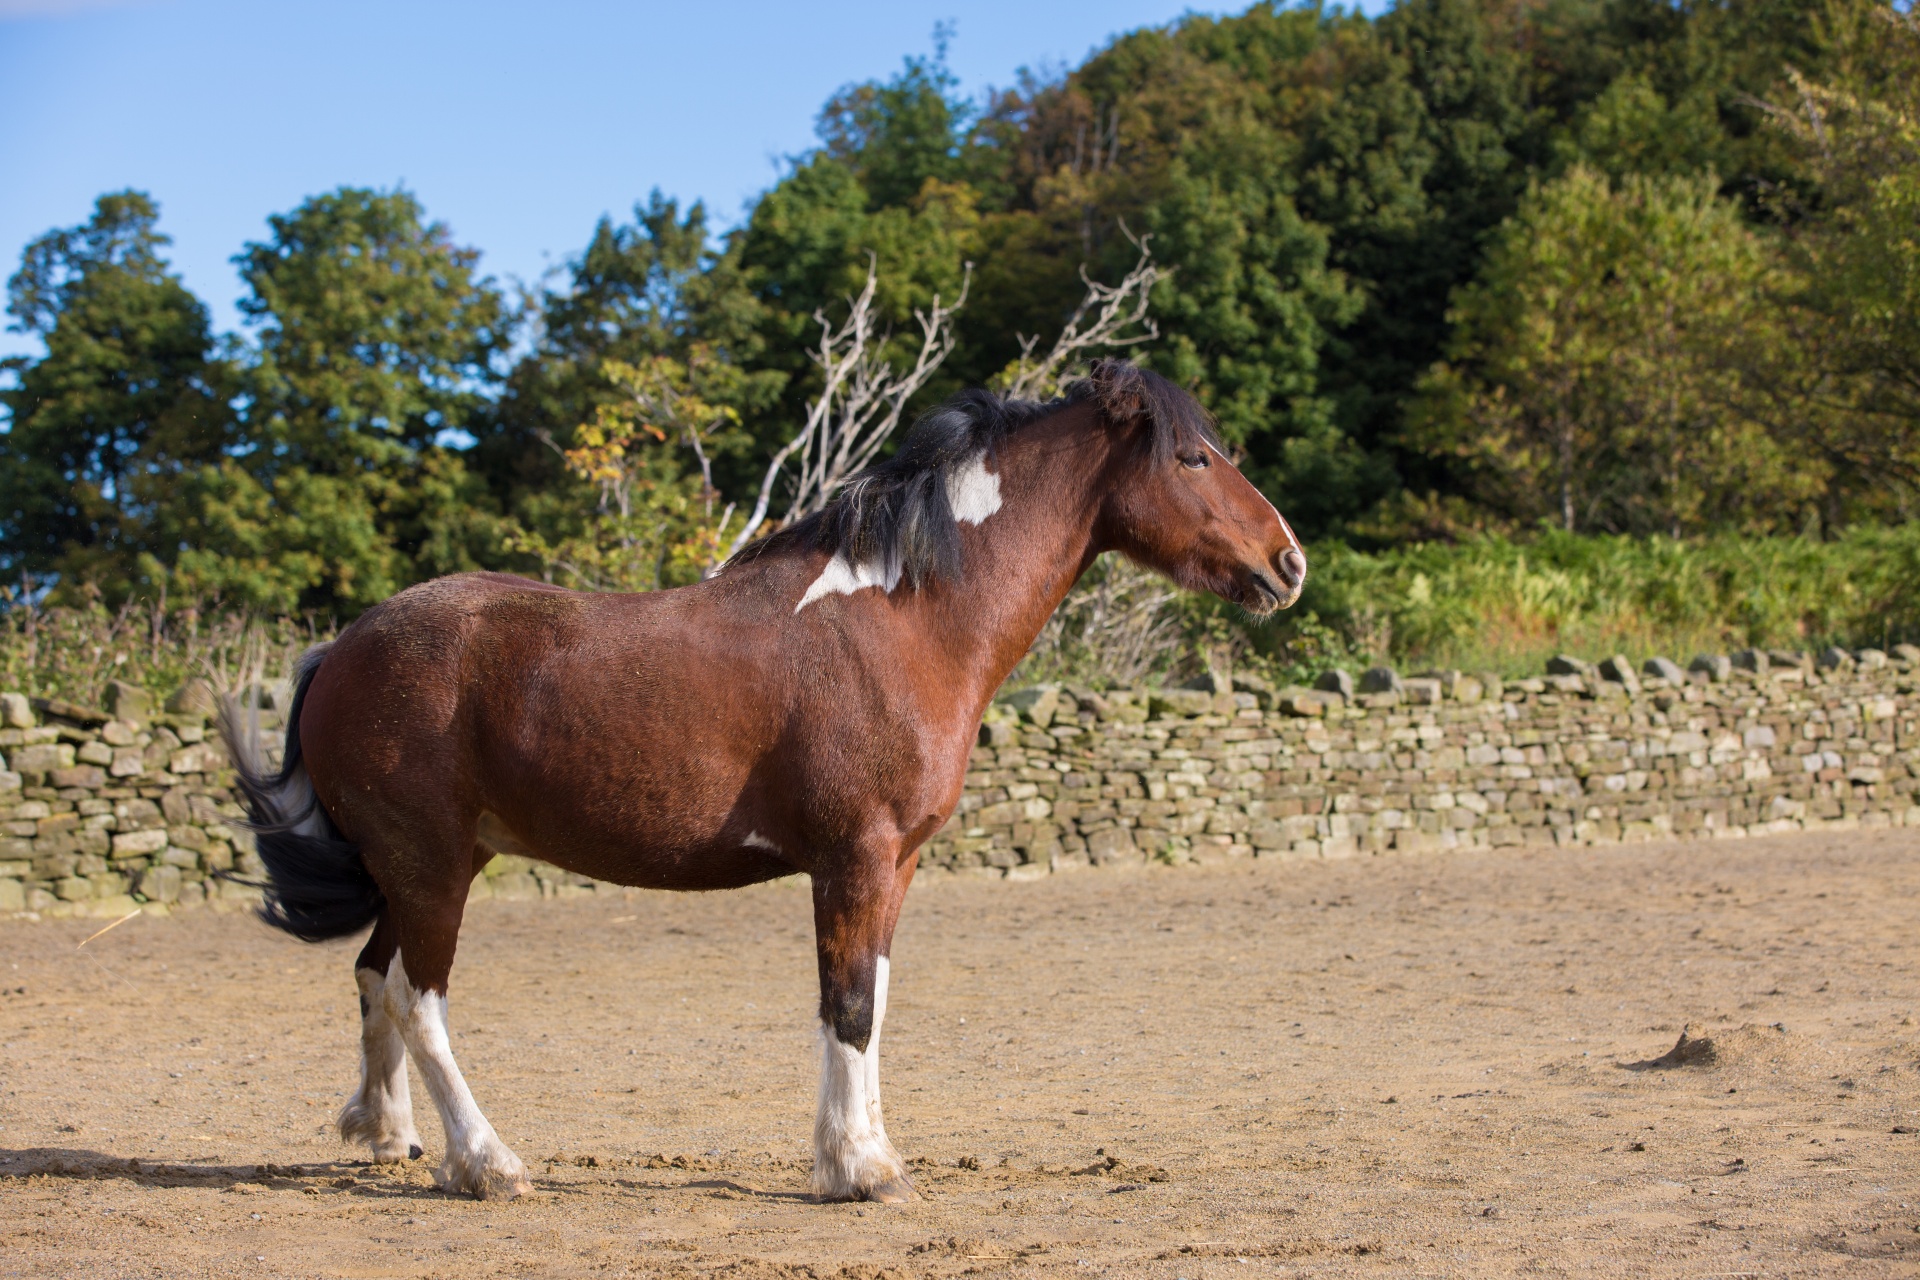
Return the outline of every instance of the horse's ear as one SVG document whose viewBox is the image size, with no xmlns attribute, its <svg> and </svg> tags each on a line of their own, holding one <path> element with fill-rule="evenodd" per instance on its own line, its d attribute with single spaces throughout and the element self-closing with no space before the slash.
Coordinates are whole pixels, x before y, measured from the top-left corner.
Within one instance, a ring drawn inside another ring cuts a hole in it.
<svg viewBox="0 0 1920 1280">
<path fill-rule="evenodd" d="M 1139 369 L 1129 360 L 1108 358 L 1094 362 L 1088 380 L 1093 391 L 1093 398 L 1103 416 L 1116 425 L 1129 424 L 1151 411 L 1144 379 Z"/>
</svg>

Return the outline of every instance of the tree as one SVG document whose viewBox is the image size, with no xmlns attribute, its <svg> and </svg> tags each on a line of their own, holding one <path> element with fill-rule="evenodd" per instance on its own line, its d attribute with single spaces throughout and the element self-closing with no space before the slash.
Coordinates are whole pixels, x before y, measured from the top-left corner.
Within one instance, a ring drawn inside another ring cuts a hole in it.
<svg viewBox="0 0 1920 1280">
<path fill-rule="evenodd" d="M 148 577 L 142 558 L 171 559 L 163 512 L 182 473 L 218 455 L 231 424 L 232 366 L 217 352 L 205 307 L 168 271 L 156 204 L 143 193 L 127 191 L 100 197 L 86 225 L 47 233 L 28 246 L 20 270 L 8 283 L 13 330 L 35 335 L 46 344 L 44 358 L 6 360 L 18 384 L 0 393 L 10 428 L 0 439 L 0 558 L 9 572 L 56 576 L 62 594 L 92 583 L 117 599 Z"/>
<path fill-rule="evenodd" d="M 251 291 L 240 306 L 259 332 L 241 437 L 228 458 L 197 475 L 175 531 L 185 545 L 175 570 L 184 586 L 223 593 L 261 608 L 356 612 L 417 579 L 482 565 L 499 554 L 505 530 L 487 492 L 455 447 L 481 415 L 498 380 L 495 363 L 508 342 L 508 314 L 494 285 L 476 275 L 477 252 L 454 245 L 444 225 L 427 223 L 412 194 L 342 188 L 269 220 L 271 239 L 248 245 L 236 260 Z"/>
<path fill-rule="evenodd" d="M 626 398 L 601 370 L 611 361 L 637 368 L 660 356 L 686 362 L 696 346 L 747 375 L 737 389 L 742 414 L 763 408 L 779 393 L 787 374 L 767 367 L 761 338 L 762 308 L 742 279 L 737 254 L 713 250 L 705 207 L 697 203 L 685 210 L 656 191 L 633 211 L 632 222 L 601 218 L 584 251 L 566 265 L 564 284 L 542 289 L 528 308 L 533 330 L 531 346 L 509 373 L 500 401 L 472 427 L 478 439 L 468 464 L 483 473 L 496 500 L 530 530 L 551 538 L 568 536 L 578 530 L 563 527 L 579 507 L 562 456 L 577 425 L 596 421 L 597 412 Z M 714 460 L 728 479 L 738 451 L 723 450 Z"/>
<path fill-rule="evenodd" d="M 1474 496 L 1518 522 L 1548 519 L 1569 531 L 1692 534 L 1719 528 L 1789 526 L 1825 481 L 1822 469 L 1794 456 L 1744 408 L 1743 368 L 1780 333 L 1759 312 L 1778 271 L 1765 241 L 1743 225 L 1738 208 L 1716 196 L 1716 179 L 1627 177 L 1616 187 L 1600 174 L 1578 166 L 1560 180 L 1531 188 L 1490 249 L 1479 276 L 1456 298 L 1448 360 L 1430 372 L 1411 416 L 1410 443 L 1458 461 Z"/>
<path fill-rule="evenodd" d="M 1874 12 L 1849 33 L 1833 79 L 1820 83 L 1796 72 L 1789 78 L 1794 97 L 1769 109 L 1780 133 L 1793 141 L 1818 184 L 1816 196 L 1802 203 L 1789 188 L 1781 192 L 1798 287 L 1776 301 L 1795 324 L 1799 359 L 1766 365 L 1771 413 L 1781 425 L 1846 474 L 1858 499 L 1870 511 L 1911 519 L 1920 493 L 1920 17 L 1891 10 Z"/>
</svg>

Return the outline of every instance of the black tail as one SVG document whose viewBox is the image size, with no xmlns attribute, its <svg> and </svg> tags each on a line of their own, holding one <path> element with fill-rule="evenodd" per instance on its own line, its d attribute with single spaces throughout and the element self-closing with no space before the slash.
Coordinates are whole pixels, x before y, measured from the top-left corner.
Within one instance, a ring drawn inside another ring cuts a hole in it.
<svg viewBox="0 0 1920 1280">
<path fill-rule="evenodd" d="M 248 806 L 247 827 L 255 833 L 256 849 L 269 877 L 260 914 L 267 923 L 312 943 L 353 934 L 374 922 L 386 905 L 383 893 L 365 865 L 357 847 L 345 840 L 319 802 L 303 764 L 299 728 L 305 695 L 330 646 L 325 644 L 309 649 L 296 666 L 294 695 L 287 719 L 284 755 L 280 771 L 269 775 L 260 748 L 257 710 L 246 718 L 230 699 L 220 710 L 219 727 Z"/>
</svg>

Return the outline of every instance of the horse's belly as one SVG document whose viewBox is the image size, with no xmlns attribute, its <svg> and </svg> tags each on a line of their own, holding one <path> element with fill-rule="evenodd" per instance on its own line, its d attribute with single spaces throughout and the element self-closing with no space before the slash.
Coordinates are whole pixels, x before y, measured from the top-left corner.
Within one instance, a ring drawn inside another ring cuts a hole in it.
<svg viewBox="0 0 1920 1280">
<path fill-rule="evenodd" d="M 710 841 L 684 849 L 651 848 L 645 837 L 637 834 L 620 840 L 583 838 L 557 843 L 552 849 L 534 847 L 514 834 L 496 814 L 483 812 L 475 834 L 478 843 L 491 854 L 517 856 L 545 862 L 598 880 L 634 887 L 667 890 L 712 890 L 743 887 L 793 874 L 799 869 L 784 859 L 776 848 L 749 835 L 746 842 Z"/>
</svg>

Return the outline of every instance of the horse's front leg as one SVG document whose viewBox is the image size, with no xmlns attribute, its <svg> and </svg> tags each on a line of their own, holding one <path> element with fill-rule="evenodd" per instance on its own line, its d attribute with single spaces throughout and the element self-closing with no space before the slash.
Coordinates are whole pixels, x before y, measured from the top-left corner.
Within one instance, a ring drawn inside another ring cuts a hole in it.
<svg viewBox="0 0 1920 1280">
<path fill-rule="evenodd" d="M 822 1060 L 811 1189 L 822 1198 L 899 1203 L 917 1196 L 902 1162 L 884 1131 L 879 1080 L 879 1043 L 887 1003 L 890 943 L 900 904 L 917 862 L 917 853 L 898 865 L 891 851 L 876 851 L 877 856 L 859 857 L 846 866 L 816 869 L 813 884 L 821 988 Z"/>
</svg>

